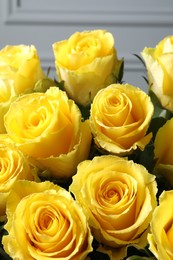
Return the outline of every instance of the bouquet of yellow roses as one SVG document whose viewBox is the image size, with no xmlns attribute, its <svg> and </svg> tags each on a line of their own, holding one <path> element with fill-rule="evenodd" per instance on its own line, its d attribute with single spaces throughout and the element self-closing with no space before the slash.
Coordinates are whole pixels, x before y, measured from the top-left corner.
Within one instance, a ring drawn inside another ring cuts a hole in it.
<svg viewBox="0 0 173 260">
<path fill-rule="evenodd" d="M 108 260 L 133 259 L 172 259 L 173 255 L 173 144 L 172 140 L 173 132 L 173 78 L 172 74 L 173 62 L 173 36 L 166 37 L 154 48 L 146 48 L 141 52 L 142 58 L 136 54 L 145 65 L 147 74 L 146 78 L 149 88 L 148 94 L 137 87 L 123 82 L 124 59 L 118 59 L 113 36 L 110 32 L 103 30 L 75 32 L 69 39 L 54 43 L 53 48 L 57 78 L 52 79 L 44 73 L 35 47 L 22 45 L 4 47 L 0 52 L 0 208 L 0 259 L 33 260 L 48 260 L 53 259 L 74 260 L 103 259 Z"/>
</svg>

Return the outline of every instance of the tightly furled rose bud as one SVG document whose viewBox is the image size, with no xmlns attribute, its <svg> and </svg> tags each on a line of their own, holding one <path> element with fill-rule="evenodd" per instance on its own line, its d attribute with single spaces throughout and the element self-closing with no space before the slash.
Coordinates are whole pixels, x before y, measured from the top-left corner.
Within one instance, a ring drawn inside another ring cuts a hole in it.
<svg viewBox="0 0 173 260">
<path fill-rule="evenodd" d="M 92 251 L 92 242 L 93 238 L 88 225 L 87 219 L 78 203 L 72 198 L 71 194 L 64 189 L 50 182 L 44 182 L 40 183 L 23 181 L 18 181 L 15 184 L 8 198 L 7 207 L 7 211 L 8 221 L 4 228 L 8 231 L 8 235 L 4 236 L 2 242 L 5 250 L 12 259 L 24 260 L 29 259 L 47 260 L 54 259 L 62 259 L 67 260 L 71 259 L 78 260 L 82 260 L 86 259 L 87 254 Z"/>
<path fill-rule="evenodd" d="M 29 156 L 31 160 L 43 170 L 49 170 L 54 177 L 63 178 L 71 177 L 76 171 L 77 164 L 81 161 L 87 158 L 90 150 L 91 138 L 91 134 L 88 120 L 83 122 L 82 123 L 81 114 L 79 109 L 73 100 L 68 99 L 67 94 L 56 87 L 51 87 L 44 93 L 32 93 L 21 96 L 11 105 L 9 110 L 5 116 L 5 126 L 9 136 L 19 149 Z"/>
<path fill-rule="evenodd" d="M 142 151 L 152 138 L 152 133 L 146 135 L 151 119 L 153 114 L 154 108 L 149 96 L 144 92 L 138 88 L 127 84 L 123 85 L 121 84 L 112 84 L 106 88 L 99 91 L 95 97 L 91 106 L 91 111 L 90 122 L 91 130 L 94 136 L 94 140 L 98 147 L 103 149 L 113 154 L 119 155 L 123 155 L 128 154 L 139 147 Z"/>
<path fill-rule="evenodd" d="M 35 46 L 31 45 L 32 46 L 22 45 L 8 45 L 6 46 L 0 50 L 0 78 L 5 79 L 9 79 L 13 80 L 14 87 L 16 94 L 20 94 L 33 89 L 34 86 L 37 81 L 45 77 L 41 67 L 39 58 Z"/>
<path fill-rule="evenodd" d="M 53 44 L 53 49 L 55 58 L 55 62 L 58 79 L 64 81 L 64 85 L 68 95 L 78 103 L 85 106 L 93 99 L 95 95 L 99 90 L 116 81 L 119 74 L 120 68 L 123 60 L 118 60 L 116 50 L 114 46 L 114 40 L 113 36 L 110 32 L 103 30 L 94 30 L 92 31 L 76 32 L 68 39 L 63 41 L 57 42 Z"/>
<path fill-rule="evenodd" d="M 156 197 L 157 190 L 156 185 L 155 176 L 150 174 L 143 166 L 127 160 L 123 158 L 115 156 L 108 155 L 96 157 L 92 160 L 88 160 L 81 162 L 78 166 L 77 173 L 73 176 L 73 180 L 69 190 L 74 194 L 76 199 L 82 206 L 86 214 L 89 218 L 89 225 L 90 225 L 94 236 L 97 240 L 105 245 L 112 247 L 115 253 L 113 259 L 123 259 L 126 253 L 126 246 L 130 244 L 135 244 L 139 246 L 144 246 L 147 244 L 146 231 L 149 226 L 153 210 L 157 204 Z"/>
<path fill-rule="evenodd" d="M 159 206 L 156 207 L 153 213 L 151 223 L 151 232 L 148 236 L 149 248 L 150 250 L 155 256 L 158 260 L 171 260 L 173 255 L 173 202 L 173 190 L 169 190 L 171 191 L 163 191 L 159 198 Z"/>
<path fill-rule="evenodd" d="M 143 58 L 146 65 L 148 75 L 149 85 L 150 89 L 153 91 L 160 101 L 163 107 L 173 112 L 173 72 L 172 74 L 173 68 L 173 36 L 167 36 L 161 41 L 157 44 L 155 48 L 149 48 L 145 47 L 141 54 Z"/>
</svg>

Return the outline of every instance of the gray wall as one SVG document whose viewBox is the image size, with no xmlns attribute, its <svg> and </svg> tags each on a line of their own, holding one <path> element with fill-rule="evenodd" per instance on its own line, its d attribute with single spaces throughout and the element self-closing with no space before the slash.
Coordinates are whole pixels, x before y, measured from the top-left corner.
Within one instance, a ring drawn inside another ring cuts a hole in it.
<svg viewBox="0 0 173 260">
<path fill-rule="evenodd" d="M 54 65 L 54 60 L 52 46 L 54 42 L 68 38 L 73 32 L 94 29 L 106 29 L 113 33 L 115 40 L 115 46 L 117 50 L 119 58 L 124 57 L 125 61 L 125 69 L 124 80 L 128 83 L 135 85 L 147 91 L 146 83 L 143 78 L 144 72 L 143 66 L 133 54 L 140 54 L 144 47 L 153 47 L 162 39 L 168 35 L 173 34 L 173 1 L 171 0 L 97 0 L 89 0 L 85 1 L 79 0 L 21 0 L 0 0 L 0 49 L 9 44 L 28 44 L 26 45 L 34 44 L 38 51 L 41 60 L 42 66 L 46 71 L 49 66 L 52 66 L 51 76 L 55 76 Z"/>
</svg>

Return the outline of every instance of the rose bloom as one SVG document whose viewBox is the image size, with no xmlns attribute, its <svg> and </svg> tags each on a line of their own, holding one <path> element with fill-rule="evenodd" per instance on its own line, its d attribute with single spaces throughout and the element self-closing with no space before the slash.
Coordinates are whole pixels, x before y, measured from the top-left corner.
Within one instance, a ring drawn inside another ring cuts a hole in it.
<svg viewBox="0 0 173 260">
<path fill-rule="evenodd" d="M 149 248 L 150 250 L 155 256 L 158 260 L 169 260 L 173 259 L 173 190 L 169 190 L 171 191 L 163 191 L 159 198 L 159 206 L 156 207 L 153 213 L 152 219 L 151 222 L 151 232 L 148 236 Z"/>
<path fill-rule="evenodd" d="M 147 69 L 149 84 L 150 89 L 153 91 L 160 101 L 163 107 L 171 111 L 173 111 L 173 87 L 172 89 L 173 81 L 173 75 L 172 71 L 173 65 L 173 36 L 167 36 L 157 44 L 155 48 L 149 48 L 145 47 L 141 54 L 144 60 Z"/>
<path fill-rule="evenodd" d="M 36 82 L 41 79 L 45 77 L 41 67 L 39 58 L 35 46 L 31 45 L 32 46 L 22 45 L 16 45 L 12 46 L 8 45 L 4 47 L 4 48 L 0 50 L 0 78 L 5 79 L 12 79 L 13 81 L 15 92 L 18 94 L 20 94 L 27 91 L 32 90 Z"/>
<path fill-rule="evenodd" d="M 4 124 L 4 116 L 8 110 L 11 103 L 15 100 L 16 96 L 16 95 L 13 84 L 13 80 L 11 79 L 2 79 L 0 78 L 0 112 L 0 134 L 5 133 L 6 133 L 6 130 Z"/>
<path fill-rule="evenodd" d="M 173 184 L 173 144 L 171 140 L 173 139 L 173 118 L 169 120 L 160 128 L 156 134 L 156 136 L 154 142 L 154 154 L 156 162 L 156 166 L 155 168 L 157 173 L 163 174 L 172 186 Z"/>
<path fill-rule="evenodd" d="M 69 189 L 74 194 L 76 199 L 82 206 L 86 214 L 89 218 L 89 224 L 92 230 L 94 236 L 100 243 L 112 247 L 113 255 L 110 259 L 122 259 L 126 254 L 126 246 L 131 244 L 139 246 L 145 246 L 147 242 L 146 234 L 151 218 L 153 210 L 157 204 L 156 199 L 156 185 L 155 176 L 148 173 L 144 166 L 134 163 L 123 158 L 111 155 L 106 155 L 104 156 L 94 157 L 93 160 L 85 160 L 78 165 L 77 173 L 73 176 L 73 180 Z"/>
<path fill-rule="evenodd" d="M 92 251 L 92 237 L 87 220 L 80 206 L 72 197 L 68 191 L 50 182 L 44 182 L 40 183 L 25 181 L 19 181 L 15 183 L 12 191 L 9 196 L 7 204 L 7 211 L 8 221 L 4 228 L 8 231 L 8 235 L 3 236 L 2 242 L 5 250 L 9 256 L 13 259 L 23 260 L 30 259 L 48 260 L 52 259 L 75 260 L 80 260 L 85 259 L 88 253 Z"/>
<path fill-rule="evenodd" d="M 117 59 L 117 52 L 114 46 L 114 40 L 113 36 L 110 32 L 103 30 L 94 30 L 88 31 L 78 32 L 74 33 L 69 39 L 54 43 L 53 48 L 55 58 L 55 62 L 57 74 L 59 80 L 64 81 L 66 90 L 69 96 L 73 99 L 78 103 L 85 106 L 90 102 L 98 91 L 99 90 L 114 82 L 117 79 L 122 61 Z"/>
<path fill-rule="evenodd" d="M 91 106 L 91 111 L 90 122 L 91 130 L 93 134 L 96 145 L 100 148 L 109 152 L 110 153 L 120 155 L 128 154 L 139 147 L 142 151 L 152 138 L 152 133 L 146 135 L 153 113 L 154 108 L 149 96 L 144 92 L 138 88 L 127 84 L 112 84 L 106 88 L 99 91 L 95 97 Z"/>
<path fill-rule="evenodd" d="M 6 130 L 9 136 L 19 149 L 21 149 L 24 153 L 30 157 L 31 161 L 43 170 L 46 169 L 51 172 L 54 177 L 63 178 L 71 177 L 76 171 L 77 164 L 88 157 L 92 137 L 91 134 L 88 120 L 83 122 L 81 120 L 81 115 L 80 111 L 75 103 L 67 97 L 66 93 L 55 87 L 51 87 L 44 93 L 32 93 L 21 96 L 14 102 L 13 102 L 4 118 Z"/>
<path fill-rule="evenodd" d="M 21 180 L 25 179 L 30 180 L 36 180 L 36 172 L 33 167 L 33 170 L 24 156 L 22 152 L 15 147 L 15 146 L 11 144 L 4 138 L 5 139 L 0 139 L 0 221 L 2 221 L 6 218 L 5 213 L 6 215 L 6 206 L 7 198 L 14 184 L 17 180 Z"/>
</svg>

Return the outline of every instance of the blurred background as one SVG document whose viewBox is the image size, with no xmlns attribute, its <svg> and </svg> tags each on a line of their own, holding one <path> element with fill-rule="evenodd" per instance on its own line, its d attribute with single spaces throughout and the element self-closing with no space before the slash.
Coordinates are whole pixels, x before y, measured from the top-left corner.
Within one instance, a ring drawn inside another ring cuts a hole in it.
<svg viewBox="0 0 173 260">
<path fill-rule="evenodd" d="M 173 0 L 130 0 L 89 0 L 85 1 L 77 0 L 36 0 L 0 0 L 0 49 L 7 45 L 11 45 L 24 44 L 29 45 L 33 44 L 37 49 L 43 69 L 47 71 L 48 67 L 51 66 L 51 76 L 56 77 L 54 63 L 54 59 L 52 45 L 54 42 L 66 39 L 72 34 L 77 31 L 97 29 L 105 29 L 109 31 L 114 35 L 118 58 L 124 57 L 125 63 L 124 81 L 147 91 L 147 85 L 143 77 L 145 74 L 144 66 L 134 54 L 140 55 L 140 52 L 146 47 L 153 47 L 166 36 L 173 34 Z"/>
</svg>

